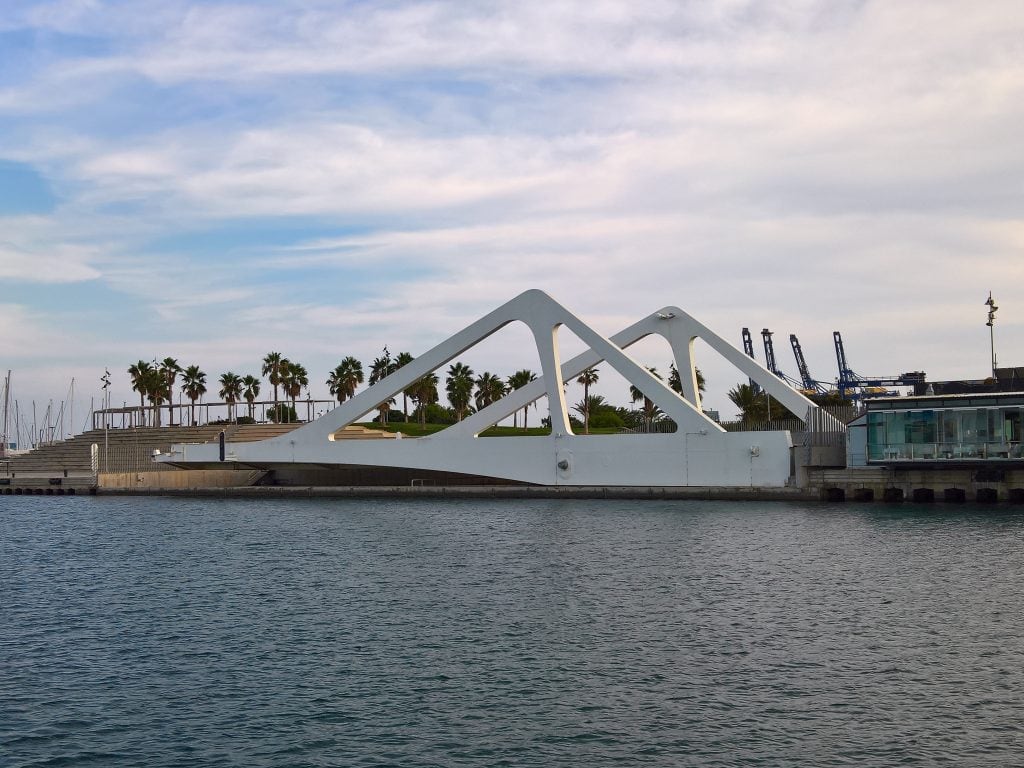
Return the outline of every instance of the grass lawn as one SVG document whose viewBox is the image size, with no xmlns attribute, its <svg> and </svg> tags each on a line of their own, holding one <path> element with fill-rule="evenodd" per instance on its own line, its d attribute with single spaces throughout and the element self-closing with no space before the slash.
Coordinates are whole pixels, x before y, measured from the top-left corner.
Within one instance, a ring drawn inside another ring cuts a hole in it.
<svg viewBox="0 0 1024 768">
<path fill-rule="evenodd" d="M 427 423 L 424 427 L 417 422 L 400 422 L 383 425 L 373 422 L 364 422 L 357 425 L 365 428 L 385 431 L 391 433 L 399 432 L 410 437 L 419 437 L 432 434 L 440 431 L 451 425 Z M 530 427 L 525 430 L 508 426 L 493 426 L 481 433 L 481 437 L 532 436 L 543 436 L 550 435 L 551 431 L 549 427 Z M 619 434 L 619 429 L 592 429 L 590 434 Z"/>
</svg>

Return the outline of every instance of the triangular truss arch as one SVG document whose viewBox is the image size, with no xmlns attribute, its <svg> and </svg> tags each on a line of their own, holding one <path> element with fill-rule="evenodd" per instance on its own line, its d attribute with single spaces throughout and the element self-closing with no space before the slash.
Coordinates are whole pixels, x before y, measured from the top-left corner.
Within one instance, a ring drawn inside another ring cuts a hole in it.
<svg viewBox="0 0 1024 768">
<path fill-rule="evenodd" d="M 321 417 L 283 436 L 235 447 L 237 461 L 258 465 L 290 463 L 404 466 L 488 475 L 548 484 L 582 484 L 595 477 L 620 477 L 620 484 L 631 484 L 694 485 L 694 474 L 723 485 L 751 485 L 763 474 L 763 484 L 778 485 L 783 471 L 788 477 L 788 433 L 758 433 L 760 442 L 773 444 L 771 471 L 753 466 L 751 456 L 761 457 L 760 446 L 744 446 L 744 433 L 729 433 L 701 411 L 693 357 L 694 342 L 699 338 L 796 414 L 820 411 L 815 404 L 678 307 L 663 307 L 607 339 L 541 290 L 529 290 L 509 301 Z M 541 365 L 540 377 L 439 432 L 416 440 L 390 441 L 334 441 L 335 434 L 511 323 L 524 323 L 531 331 Z M 677 433 L 666 435 L 626 435 L 614 439 L 574 434 L 570 426 L 563 383 L 599 364 L 607 364 L 648 397 L 677 425 Z M 487 451 L 471 447 L 479 433 L 546 395 L 552 434 L 544 437 L 519 436 L 487 441 Z M 649 335 L 661 335 L 670 346 L 682 383 L 682 397 L 628 354 L 627 348 Z M 182 465 L 209 461 L 210 449 L 203 446 L 181 446 L 181 450 L 161 460 Z M 588 349 L 563 363 L 558 347 L 558 329 L 569 329 Z M 622 454 L 624 441 L 635 438 L 652 441 L 628 456 Z M 732 454 L 743 457 L 744 469 L 716 468 L 715 463 L 728 462 Z M 832 418 L 819 412 L 816 424 Z"/>
</svg>

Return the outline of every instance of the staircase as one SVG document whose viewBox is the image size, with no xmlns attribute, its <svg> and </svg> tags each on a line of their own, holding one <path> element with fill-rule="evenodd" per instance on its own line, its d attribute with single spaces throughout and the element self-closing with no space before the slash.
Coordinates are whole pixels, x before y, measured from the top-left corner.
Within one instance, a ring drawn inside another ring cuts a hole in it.
<svg viewBox="0 0 1024 768">
<path fill-rule="evenodd" d="M 68 440 L 40 447 L 27 453 L 0 461 L 0 478 L 44 479 L 92 475 L 91 445 L 98 446 L 99 472 L 186 471 L 153 461 L 154 450 L 169 454 L 173 443 L 203 443 L 216 441 L 223 430 L 227 443 L 247 443 L 273 438 L 291 432 L 302 424 L 262 424 L 147 427 L 87 431 Z M 384 432 L 350 425 L 335 433 L 335 439 L 385 439 L 392 436 Z"/>
</svg>

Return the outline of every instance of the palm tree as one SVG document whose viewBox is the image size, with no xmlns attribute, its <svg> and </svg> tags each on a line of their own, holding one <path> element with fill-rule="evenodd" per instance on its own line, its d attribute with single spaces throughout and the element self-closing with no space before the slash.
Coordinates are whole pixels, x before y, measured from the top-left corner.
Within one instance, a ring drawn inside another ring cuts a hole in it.
<svg viewBox="0 0 1024 768">
<path fill-rule="evenodd" d="M 341 362 L 330 374 L 326 382 L 329 388 L 330 393 L 338 399 L 339 404 L 354 396 L 357 386 L 363 382 L 364 376 L 361 362 L 353 357 L 349 356 L 344 358 Z"/>
<path fill-rule="evenodd" d="M 740 419 L 744 422 L 749 422 L 763 420 L 765 415 L 764 401 L 749 383 L 741 383 L 726 393 L 731 402 L 740 409 Z"/>
<path fill-rule="evenodd" d="M 660 411 L 650 398 L 638 389 L 635 385 L 630 385 L 631 402 L 635 403 L 643 400 L 643 406 L 642 411 L 645 424 L 649 427 L 655 421 Z M 660 380 L 661 376 L 654 367 L 647 367 L 648 372 Z"/>
<path fill-rule="evenodd" d="M 300 395 L 303 388 L 308 386 L 308 374 L 305 368 L 301 364 L 293 363 L 289 361 L 282 372 L 282 384 L 286 393 L 292 399 L 292 407 L 294 410 L 296 403 L 296 399 Z"/>
<path fill-rule="evenodd" d="M 447 397 L 455 412 L 459 422 L 463 419 L 470 406 L 474 382 L 472 369 L 462 363 L 454 363 L 449 368 L 447 373 L 446 386 Z"/>
<path fill-rule="evenodd" d="M 385 378 L 394 371 L 394 362 L 385 346 L 382 356 L 375 358 L 370 368 L 369 383 L 372 386 Z M 380 412 L 380 423 L 384 425 L 388 424 L 388 417 L 390 410 L 390 406 L 395 401 L 391 398 L 390 402 L 378 404 L 378 408 Z"/>
<path fill-rule="evenodd" d="M 396 371 L 402 367 L 412 362 L 415 358 L 408 352 L 400 352 L 391 362 L 391 368 L 390 372 Z M 408 420 L 407 407 L 407 398 L 411 398 L 415 399 L 415 395 L 411 392 L 417 386 L 414 384 L 403 392 L 403 414 Z"/>
<path fill-rule="evenodd" d="M 244 389 L 243 396 L 248 404 L 248 414 L 250 419 L 254 420 L 254 402 L 259 395 L 261 386 L 258 378 L 252 375 L 247 375 L 242 378 L 241 383 Z"/>
<path fill-rule="evenodd" d="M 668 381 L 669 387 L 678 394 L 683 395 L 683 389 L 680 374 L 674 363 L 670 363 L 670 373 Z M 706 388 L 706 383 L 703 375 L 700 369 L 696 367 L 694 368 L 697 384 L 698 393 L 704 393 Z"/>
<path fill-rule="evenodd" d="M 331 371 L 325 383 L 328 385 L 329 393 L 333 396 L 337 397 L 339 404 L 346 400 L 347 394 L 344 390 L 341 384 L 341 367 L 340 365 Z"/>
<path fill-rule="evenodd" d="M 362 364 L 358 359 L 351 356 L 347 356 L 341 362 L 339 366 L 341 377 L 340 385 L 348 398 L 353 397 L 358 386 L 364 382 L 364 376 Z"/>
<path fill-rule="evenodd" d="M 345 357 L 327 377 L 327 387 L 329 392 L 338 398 L 338 402 L 342 403 L 355 393 L 355 387 L 362 382 L 362 363 L 353 357 Z"/>
<path fill-rule="evenodd" d="M 388 425 L 388 416 L 391 406 L 395 404 L 395 399 L 392 397 L 387 400 L 382 402 L 377 406 L 379 413 L 379 421 L 381 425 Z"/>
<path fill-rule="evenodd" d="M 147 383 L 150 377 L 152 368 L 151 364 L 140 359 L 138 362 L 132 365 L 127 369 L 132 381 L 132 389 L 138 392 L 140 397 L 140 426 L 144 425 L 145 419 L 145 400 L 147 393 Z"/>
<path fill-rule="evenodd" d="M 516 390 L 524 386 L 537 379 L 536 374 L 527 369 L 523 369 L 516 372 L 508 378 L 508 391 Z M 523 425 L 523 429 L 526 429 L 528 409 L 531 403 L 527 403 L 523 408 L 524 414 Z M 514 413 L 513 418 L 513 427 L 515 427 L 516 418 Z"/>
<path fill-rule="evenodd" d="M 285 397 L 288 397 L 288 383 L 292 362 L 286 358 L 282 357 L 279 361 L 277 366 L 278 376 L 278 383 L 284 391 Z M 283 422 L 290 422 L 290 412 L 285 411 Z M 276 396 L 276 387 L 275 394 Z"/>
<path fill-rule="evenodd" d="M 501 378 L 485 371 L 475 382 L 477 391 L 475 398 L 476 406 L 478 410 L 482 409 L 495 402 L 506 394 L 506 387 Z"/>
<path fill-rule="evenodd" d="M 586 419 L 589 419 L 590 415 L 597 413 L 608 406 L 606 399 L 600 395 L 588 395 L 572 408 Z"/>
<path fill-rule="evenodd" d="M 740 420 L 747 423 L 767 421 L 773 418 L 778 419 L 797 418 L 781 403 L 764 392 L 757 392 L 749 383 L 739 384 L 727 393 L 728 398 L 740 409 Z"/>
<path fill-rule="evenodd" d="M 286 361 L 279 352 L 270 352 L 264 358 L 262 364 L 261 375 L 267 377 L 269 382 L 274 390 L 274 410 L 277 411 L 278 399 L 278 390 L 281 380 L 281 365 Z"/>
<path fill-rule="evenodd" d="M 177 376 L 183 370 L 176 359 L 167 356 L 159 365 L 159 369 L 166 381 L 166 391 L 169 408 L 169 426 L 174 426 L 173 415 L 173 386 Z"/>
<path fill-rule="evenodd" d="M 586 406 L 590 404 L 589 390 L 590 386 L 597 383 L 599 376 L 596 368 L 588 368 L 582 372 L 576 381 L 584 387 L 584 397 L 581 402 Z M 584 434 L 589 434 L 589 423 L 590 413 L 588 409 L 582 414 L 584 417 Z"/>
<path fill-rule="evenodd" d="M 372 386 L 385 378 L 395 371 L 395 363 L 385 346 L 382 356 L 374 359 L 370 369 L 369 384 Z"/>
<path fill-rule="evenodd" d="M 220 376 L 219 381 L 221 388 L 218 395 L 228 404 L 228 421 L 234 420 L 234 407 L 241 395 L 243 385 L 242 380 L 238 375 L 228 371 Z"/>
<path fill-rule="evenodd" d="M 196 400 L 206 393 L 206 374 L 196 365 L 191 365 L 184 370 L 182 376 L 182 382 L 185 395 L 191 400 L 191 422 L 194 427 L 196 423 L 195 416 L 195 406 Z"/>
<path fill-rule="evenodd" d="M 150 366 L 146 375 L 146 380 L 145 385 L 147 396 L 153 409 L 153 424 L 156 426 L 161 426 L 160 409 L 161 404 L 169 398 L 169 391 L 166 377 L 161 368 Z"/>
<path fill-rule="evenodd" d="M 427 406 L 438 401 L 438 393 L 437 388 L 438 382 L 438 378 L 436 374 L 430 373 L 416 381 L 413 386 L 409 388 L 409 396 L 413 398 L 417 405 L 419 412 L 419 418 L 421 426 L 425 426 Z"/>
</svg>

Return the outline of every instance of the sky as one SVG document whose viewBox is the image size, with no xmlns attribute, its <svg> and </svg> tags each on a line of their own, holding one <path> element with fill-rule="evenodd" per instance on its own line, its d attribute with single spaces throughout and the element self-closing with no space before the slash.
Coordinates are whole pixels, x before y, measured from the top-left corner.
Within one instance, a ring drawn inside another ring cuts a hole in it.
<svg viewBox="0 0 1024 768">
<path fill-rule="evenodd" d="M 923 369 L 931 380 L 983 378 L 991 365 L 985 301 L 991 290 L 999 306 L 994 340 L 1000 365 L 1024 364 L 1024 14 L 1018 0 L 950 0 L 610 1 L 423 2 L 345 0 L 4 0 L 0 20 L 0 359 L 22 408 L 65 399 L 75 378 L 76 421 L 83 423 L 105 368 L 112 372 L 111 402 L 137 402 L 125 369 L 139 359 L 199 364 L 212 382 L 224 371 L 258 374 L 263 355 L 276 350 L 310 370 L 312 396 L 327 398 L 326 375 L 346 355 L 368 363 L 384 349 L 420 354 L 524 290 L 539 287 L 606 336 L 665 305 L 678 305 L 739 347 L 742 326 L 752 329 L 761 361 L 760 328 L 772 328 L 782 370 L 797 375 L 787 337 L 798 334 L 813 376 L 828 383 L 837 377 L 832 331 L 841 330 L 851 369 L 870 377 Z M 541 367 L 527 332 L 514 325 L 463 356 L 478 373 Z M 697 360 L 708 379 L 707 406 L 732 414 L 725 392 L 746 378 L 704 347 Z M 640 362 L 668 370 L 668 346 L 650 341 L 632 350 Z M 627 402 L 626 384 L 607 371 L 597 389 L 619 405 Z"/>
</svg>

